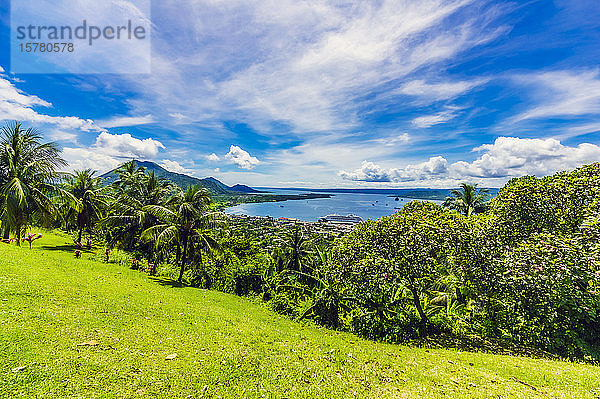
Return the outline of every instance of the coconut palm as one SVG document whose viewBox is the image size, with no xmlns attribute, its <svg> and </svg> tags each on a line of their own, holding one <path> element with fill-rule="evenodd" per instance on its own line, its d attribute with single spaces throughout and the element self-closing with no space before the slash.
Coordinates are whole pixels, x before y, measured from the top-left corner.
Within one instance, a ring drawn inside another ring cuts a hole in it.
<svg viewBox="0 0 600 399">
<path fill-rule="evenodd" d="M 474 213 L 479 213 L 484 211 L 487 209 L 490 196 L 488 189 L 477 189 L 477 184 L 461 183 L 461 189 L 457 190 L 451 190 L 451 196 L 447 197 L 443 204 L 443 206 L 453 209 L 470 217 Z"/>
<path fill-rule="evenodd" d="M 142 234 L 142 241 L 150 241 L 155 243 L 156 247 L 162 247 L 170 245 L 176 245 L 180 267 L 178 281 L 180 285 L 191 253 L 195 250 L 211 249 L 215 247 L 217 243 L 211 236 L 210 232 L 223 224 L 218 213 L 208 211 L 210 197 L 207 190 L 198 186 L 192 185 L 184 191 L 179 188 L 164 206 L 158 205 L 148 205 L 142 209 L 157 218 L 159 224 L 146 229 Z"/>
<path fill-rule="evenodd" d="M 50 193 L 66 194 L 52 183 L 59 177 L 56 169 L 67 164 L 59 155 L 60 151 L 55 143 L 41 143 L 41 136 L 32 128 L 24 129 L 20 123 L 15 123 L 3 126 L 0 133 L 0 218 L 2 222 L 4 238 L 8 238 L 10 231 L 15 234 L 19 246 L 21 238 L 28 225 L 34 221 L 45 222 L 50 222 L 56 213 L 56 209 L 50 197 Z"/>
<path fill-rule="evenodd" d="M 89 232 L 92 230 L 95 222 L 101 219 L 102 215 L 110 200 L 108 193 L 109 188 L 102 186 L 102 177 L 94 177 L 95 171 L 88 169 L 80 171 L 76 171 L 71 175 L 67 176 L 63 188 L 75 198 L 75 203 L 69 207 L 65 219 L 70 220 L 75 219 L 78 231 L 78 237 L 77 242 L 81 242 L 83 229 L 87 228 Z"/>
<path fill-rule="evenodd" d="M 113 185 L 116 190 L 116 199 L 112 204 L 109 212 L 109 216 L 102 221 L 102 225 L 109 228 L 109 241 L 111 245 L 119 244 L 128 249 L 132 249 L 136 245 L 142 232 L 156 223 L 156 219 L 143 208 L 149 205 L 164 205 L 169 195 L 176 187 L 169 181 L 157 178 L 153 172 L 146 174 L 143 168 L 136 168 L 135 162 L 131 161 L 121 166 L 117 171 L 119 178 Z"/>
<path fill-rule="evenodd" d="M 282 242 L 287 254 L 287 258 L 286 269 L 301 272 L 306 270 L 305 261 L 311 253 L 309 248 L 310 242 L 304 235 L 302 230 L 299 226 L 295 226 L 287 234 L 285 238 Z"/>
<path fill-rule="evenodd" d="M 138 166 L 134 159 L 119 166 L 115 171 L 118 177 L 118 178 L 113 184 L 121 189 L 126 190 L 133 190 L 138 187 L 139 183 L 146 177 L 145 168 Z"/>
</svg>

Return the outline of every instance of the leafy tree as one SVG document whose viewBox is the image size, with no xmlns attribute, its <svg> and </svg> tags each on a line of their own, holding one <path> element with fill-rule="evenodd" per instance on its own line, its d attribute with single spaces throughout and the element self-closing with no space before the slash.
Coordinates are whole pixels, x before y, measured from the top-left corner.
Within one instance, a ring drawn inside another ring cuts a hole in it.
<svg viewBox="0 0 600 399">
<path fill-rule="evenodd" d="M 95 222 L 101 219 L 104 211 L 108 205 L 110 198 L 108 194 L 108 187 L 102 187 L 102 178 L 98 177 L 94 177 L 95 171 L 88 169 L 80 171 L 76 171 L 65 178 L 64 189 L 71 194 L 75 201 L 70 207 L 65 218 L 67 220 L 74 219 L 78 230 L 78 237 L 77 242 L 81 242 L 83 229 L 87 228 L 90 232 L 93 229 Z"/>
<path fill-rule="evenodd" d="M 409 293 L 414 307 L 420 319 L 420 332 L 425 335 L 431 323 L 423 307 L 423 301 L 427 301 L 433 287 L 440 275 L 450 273 L 450 261 L 456 243 L 464 233 L 465 229 L 461 216 L 432 203 L 413 201 L 392 216 L 373 221 L 362 223 L 349 234 L 336 242 L 334 249 L 335 265 L 331 273 L 350 285 L 349 290 L 366 308 L 375 310 L 381 319 L 387 318 L 386 313 L 394 312 L 393 307 L 401 301 L 405 289 Z"/>
<path fill-rule="evenodd" d="M 142 240 L 154 242 L 157 247 L 174 244 L 181 250 L 180 267 L 178 282 L 182 283 L 183 274 L 186 269 L 188 259 L 193 249 L 207 249 L 215 246 L 216 242 L 210 235 L 211 230 L 221 225 L 219 218 L 216 213 L 207 211 L 210 200 L 209 191 L 198 186 L 191 186 L 185 191 L 179 190 L 167 201 L 165 206 L 157 205 L 147 205 L 142 209 L 157 218 L 159 224 L 147 228 L 142 234 Z"/>
<path fill-rule="evenodd" d="M 488 201 L 490 198 L 489 189 L 477 189 L 477 184 L 473 184 L 461 183 L 461 190 L 451 190 L 451 196 L 448 196 L 444 202 L 444 206 L 457 211 L 467 216 L 470 216 L 474 213 L 480 213 L 484 211 L 488 208 Z"/>
<path fill-rule="evenodd" d="M 27 226 L 36 221 L 49 223 L 56 213 L 56 209 L 50 197 L 52 193 L 58 194 L 65 198 L 69 197 L 53 184 L 59 176 L 56 169 L 67 164 L 59 155 L 59 149 L 55 143 L 42 143 L 40 135 L 32 128 L 24 129 L 20 123 L 16 123 L 3 126 L 0 135 L 0 217 L 6 239 L 11 231 L 15 234 L 18 246 Z"/>
</svg>

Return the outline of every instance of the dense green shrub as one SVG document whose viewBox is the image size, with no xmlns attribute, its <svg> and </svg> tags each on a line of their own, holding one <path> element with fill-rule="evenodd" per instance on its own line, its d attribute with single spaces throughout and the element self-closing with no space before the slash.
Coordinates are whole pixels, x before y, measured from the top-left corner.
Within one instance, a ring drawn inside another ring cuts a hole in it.
<svg viewBox="0 0 600 399">
<path fill-rule="evenodd" d="M 329 272 L 342 280 L 346 287 L 346 293 L 357 298 L 360 307 L 366 312 L 375 314 L 381 322 L 385 322 L 400 311 L 404 312 L 411 307 L 419 316 L 421 333 L 425 334 L 432 326 L 423 306 L 437 294 L 434 289 L 435 284 L 441 276 L 452 273 L 451 259 L 466 230 L 465 218 L 434 203 L 413 201 L 392 216 L 382 218 L 376 221 L 368 221 L 356 227 L 354 231 L 336 242 L 334 249 L 334 261 Z M 450 296 L 446 300 L 452 300 Z"/>
<path fill-rule="evenodd" d="M 597 356 L 600 352 L 600 338 L 597 334 L 600 330 L 600 298 L 596 290 L 600 281 L 600 275 L 577 240 L 569 237 L 549 235 L 538 235 L 512 249 L 503 258 L 496 260 L 505 270 L 498 282 L 497 300 L 502 304 L 502 319 L 499 325 L 515 341 L 534 346 L 569 357 Z"/>
<path fill-rule="evenodd" d="M 532 176 L 527 176 L 510 180 L 499 192 L 496 198 L 492 201 L 491 212 L 494 222 L 493 227 L 488 233 L 502 236 L 505 242 L 510 243 L 525 239 L 535 233 L 550 232 L 566 234 L 572 234 L 576 233 L 586 217 L 600 209 L 600 163 L 596 163 L 575 170 L 571 172 L 562 172 L 555 175 L 539 179 Z"/>
</svg>

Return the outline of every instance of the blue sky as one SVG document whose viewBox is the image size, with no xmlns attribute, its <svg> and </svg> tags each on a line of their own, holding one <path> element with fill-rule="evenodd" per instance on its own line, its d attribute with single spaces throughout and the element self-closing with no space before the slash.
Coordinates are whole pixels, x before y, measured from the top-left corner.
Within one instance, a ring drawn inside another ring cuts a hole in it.
<svg viewBox="0 0 600 399">
<path fill-rule="evenodd" d="M 499 187 L 512 177 L 527 174 L 541 176 L 600 160 L 600 1 L 574 0 L 501 2 L 468 0 L 324 2 L 290 0 L 238 1 L 164 1 L 153 1 L 151 74 L 11 74 L 10 17 L 6 1 L 0 7 L 0 120 L 18 120 L 40 129 L 47 139 L 59 142 L 71 170 L 91 167 L 103 172 L 132 157 L 155 161 L 170 170 L 202 177 L 214 176 L 229 184 L 242 183 L 258 186 L 335 187 L 453 187 L 464 180 Z M 98 54 L 98 62 L 114 62 L 115 57 L 108 52 Z M 69 1 L 75 15 L 82 0 Z"/>
</svg>

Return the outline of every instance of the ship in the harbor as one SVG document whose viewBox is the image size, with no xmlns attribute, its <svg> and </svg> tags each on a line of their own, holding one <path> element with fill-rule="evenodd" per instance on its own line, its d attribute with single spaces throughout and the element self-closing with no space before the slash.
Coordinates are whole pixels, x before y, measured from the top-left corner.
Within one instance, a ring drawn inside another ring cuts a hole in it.
<svg viewBox="0 0 600 399">
<path fill-rule="evenodd" d="M 358 223 L 362 222 L 362 218 L 356 215 L 352 214 L 345 215 L 333 214 L 332 214 L 319 218 L 319 222 L 337 223 L 352 224 Z"/>
</svg>

